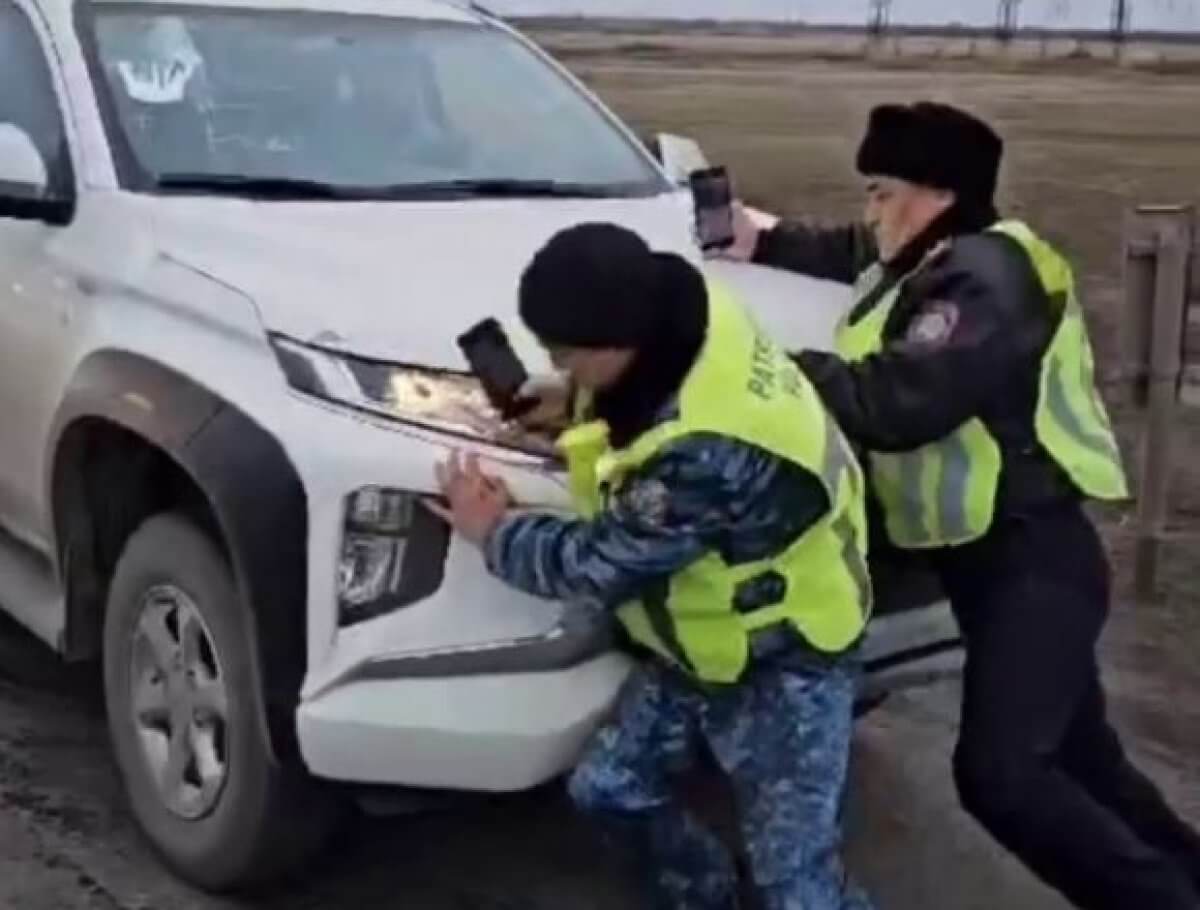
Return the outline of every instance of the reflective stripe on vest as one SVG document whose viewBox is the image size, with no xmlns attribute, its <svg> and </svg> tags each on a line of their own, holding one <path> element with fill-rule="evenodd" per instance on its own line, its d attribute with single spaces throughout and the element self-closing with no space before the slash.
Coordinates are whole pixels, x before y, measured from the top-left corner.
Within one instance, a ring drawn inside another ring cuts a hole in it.
<svg viewBox="0 0 1200 910">
<path fill-rule="evenodd" d="M 1060 321 L 1042 363 L 1039 400 L 1035 420 L 1038 438 L 1083 494 L 1096 499 L 1117 500 L 1128 498 L 1129 493 L 1121 454 L 1106 408 L 1096 386 L 1094 358 L 1076 291 L 1073 272 L 1066 260 L 1021 221 L 1003 221 L 991 228 L 1016 240 L 1029 255 Z"/>
<path fill-rule="evenodd" d="M 872 453 L 868 456 L 875 493 L 881 504 L 889 537 L 898 546 L 909 548 L 926 548 L 964 543 L 977 538 L 991 525 L 1002 458 L 1000 450 L 981 420 L 973 419 L 939 442 L 906 453 Z"/>
<path fill-rule="evenodd" d="M 1060 322 L 1043 358 L 1035 430 L 1039 442 L 1087 496 L 1104 499 L 1123 499 L 1127 492 L 1120 454 L 1102 401 L 1095 387 L 1093 357 L 1075 292 L 1072 272 L 1065 260 L 1021 222 L 1006 221 L 990 228 L 1016 240 L 1029 256 Z M 927 548 L 967 543 L 984 535 L 992 524 L 1003 454 L 982 420 L 972 419 L 944 439 L 908 453 L 869 453 L 870 474 L 884 513 L 889 538 L 903 548 Z M 847 361 L 858 361 L 882 349 L 887 318 L 902 292 L 904 281 L 892 288 L 853 325 L 846 317 L 838 328 L 837 350 Z M 864 295 L 871 292 L 881 273 L 864 274 Z"/>
<path fill-rule="evenodd" d="M 841 491 L 844 484 L 847 488 L 845 494 L 852 503 L 863 509 L 863 524 L 861 530 L 856 524 L 852 508 L 843 509 L 829 525 L 839 544 L 839 553 L 854 583 L 857 601 L 868 610 L 872 600 L 872 589 L 864 542 L 860 538 L 860 532 L 865 529 L 865 477 L 847 442 L 828 411 L 824 411 L 825 454 L 822 460 L 821 479 L 827 491 L 836 501 L 837 495 L 832 491 Z"/>
<path fill-rule="evenodd" d="M 578 507 L 591 516 L 630 476 L 672 442 L 691 434 L 713 434 L 745 441 L 805 468 L 820 478 L 831 503 L 830 510 L 781 553 L 749 564 L 729 565 L 713 551 L 617 611 L 630 637 L 700 678 L 712 682 L 733 682 L 741 676 L 749 659 L 751 632 L 782 623 L 790 624 L 814 648 L 831 653 L 842 652 L 861 636 L 870 610 L 871 584 L 866 562 L 865 481 L 852 452 L 810 384 L 781 349 L 760 333 L 746 313 L 720 287 L 709 285 L 709 325 L 705 343 L 678 396 L 678 417 L 655 426 L 620 450 L 603 449 L 597 440 L 607 440 L 607 428 L 599 421 L 572 428 L 560 440 Z"/>
</svg>

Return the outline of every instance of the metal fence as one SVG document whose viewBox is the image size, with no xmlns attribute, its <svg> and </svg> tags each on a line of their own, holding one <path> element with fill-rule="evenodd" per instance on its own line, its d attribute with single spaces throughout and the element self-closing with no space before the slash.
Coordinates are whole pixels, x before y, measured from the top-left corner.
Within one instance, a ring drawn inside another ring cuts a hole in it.
<svg viewBox="0 0 1200 910">
<path fill-rule="evenodd" d="M 1030 35 L 1073 36 L 1121 42 L 1139 36 L 1191 42 L 1200 41 L 1200 0 L 736 0 L 489 0 L 482 0 L 501 14 L 522 18 L 581 18 L 593 20 L 654 20 L 677 23 L 718 23 L 725 26 L 759 23 L 803 28 L 863 31 L 879 37 L 917 33 L 950 33 L 1013 39 Z"/>
<path fill-rule="evenodd" d="M 955 20 L 954 6 L 943 7 L 945 19 L 941 24 L 925 20 L 911 21 L 903 0 L 869 0 L 866 28 L 871 34 L 880 35 L 918 31 L 988 31 L 1001 40 L 1015 39 L 1023 34 L 1054 32 L 1093 37 L 1105 32 L 1110 40 L 1120 43 L 1136 36 L 1149 36 L 1187 41 L 1200 41 L 1200 3 L 1190 7 L 1186 2 L 1169 2 L 1166 7 L 1150 7 L 1156 0 L 1139 0 L 1145 6 L 1137 6 L 1138 0 L 1092 0 L 1094 4 L 1111 3 L 1105 28 L 1102 11 L 1091 8 L 1084 14 L 1073 15 L 1064 0 L 1037 3 L 1037 9 L 1032 9 L 1034 3 L 1021 0 L 994 0 L 994 21 L 989 29 L 978 20 L 985 12 L 976 5 L 962 21 Z"/>
</svg>

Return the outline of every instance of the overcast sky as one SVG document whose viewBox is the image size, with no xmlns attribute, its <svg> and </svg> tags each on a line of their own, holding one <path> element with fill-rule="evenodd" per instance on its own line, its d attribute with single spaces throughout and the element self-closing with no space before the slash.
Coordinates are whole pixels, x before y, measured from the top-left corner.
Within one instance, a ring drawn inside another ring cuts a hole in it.
<svg viewBox="0 0 1200 910">
<path fill-rule="evenodd" d="M 871 0 L 493 0 L 489 3 L 484 4 L 505 14 L 580 14 L 597 16 L 737 19 L 801 21 L 817 24 L 865 24 Z M 963 24 L 988 27 L 996 23 L 998 0 L 892 0 L 892 22 L 908 24 Z M 1020 24 L 1031 27 L 1107 29 L 1110 25 L 1113 0 L 1021 0 Z M 1200 32 L 1200 0 L 1131 0 L 1134 29 Z"/>
</svg>

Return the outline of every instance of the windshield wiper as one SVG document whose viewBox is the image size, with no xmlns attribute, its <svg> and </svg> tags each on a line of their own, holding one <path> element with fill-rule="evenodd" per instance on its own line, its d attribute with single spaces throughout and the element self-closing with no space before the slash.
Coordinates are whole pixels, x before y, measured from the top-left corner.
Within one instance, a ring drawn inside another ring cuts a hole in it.
<svg viewBox="0 0 1200 910">
<path fill-rule="evenodd" d="M 609 185 L 509 178 L 462 179 L 372 186 L 333 184 L 315 180 L 280 177 L 257 177 L 233 174 L 167 173 L 156 177 L 156 187 L 162 191 L 182 193 L 208 193 L 274 200 L 397 201 L 407 200 L 481 198 L 621 198 L 635 194 L 630 186 L 622 184 Z"/>
<path fill-rule="evenodd" d="M 390 198 L 402 199 L 407 198 L 417 199 L 444 196 L 473 198 L 619 198 L 630 194 L 630 188 L 624 185 L 589 184 L 546 179 L 483 178 L 479 179 L 464 179 L 395 185 L 380 189 Z"/>
<path fill-rule="evenodd" d="M 208 193 L 243 196 L 259 199 L 338 200 L 360 198 L 359 192 L 355 189 L 313 180 L 279 177 L 255 177 L 235 174 L 177 173 L 159 174 L 155 179 L 155 184 L 158 189 L 170 192 L 189 193 Z"/>
</svg>

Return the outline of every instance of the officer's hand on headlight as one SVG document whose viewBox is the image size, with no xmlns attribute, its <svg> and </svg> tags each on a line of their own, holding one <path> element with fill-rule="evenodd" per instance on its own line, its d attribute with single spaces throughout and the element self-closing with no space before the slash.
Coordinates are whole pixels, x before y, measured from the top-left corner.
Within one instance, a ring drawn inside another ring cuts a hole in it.
<svg viewBox="0 0 1200 910">
<path fill-rule="evenodd" d="M 758 244 L 759 238 L 762 232 L 771 230 L 779 221 L 778 216 L 747 206 L 740 202 L 733 202 L 733 223 L 734 243 L 718 252 L 720 257 L 736 261 L 747 262 L 751 261 Z"/>
<path fill-rule="evenodd" d="M 570 390 L 568 382 L 564 377 L 554 374 L 532 376 L 521 389 L 519 395 L 523 399 L 534 399 L 538 403 L 520 416 L 517 421 L 524 429 L 537 432 L 556 433 L 564 429 L 569 421 L 570 407 Z"/>
<path fill-rule="evenodd" d="M 428 508 L 452 525 L 458 533 L 473 543 L 482 546 L 512 505 L 512 498 L 504 482 L 499 478 L 485 474 L 480 468 L 478 457 L 472 454 L 464 460 L 455 451 L 448 460 L 435 466 L 439 487 L 449 506 L 427 501 Z"/>
</svg>

